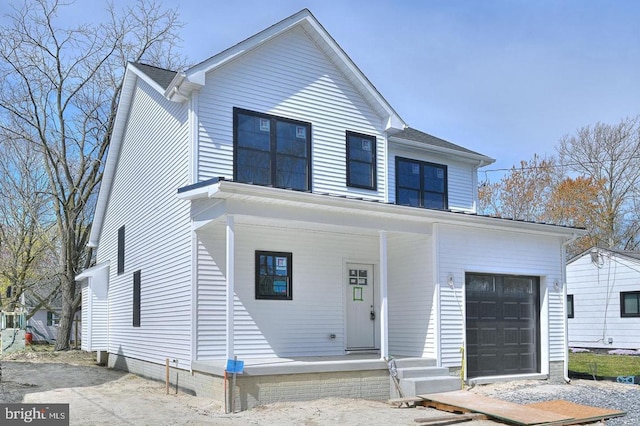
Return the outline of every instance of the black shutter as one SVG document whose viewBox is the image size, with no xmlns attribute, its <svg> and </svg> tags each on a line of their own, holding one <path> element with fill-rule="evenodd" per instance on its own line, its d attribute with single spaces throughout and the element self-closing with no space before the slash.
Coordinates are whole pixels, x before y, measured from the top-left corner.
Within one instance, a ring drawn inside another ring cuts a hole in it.
<svg viewBox="0 0 640 426">
<path fill-rule="evenodd" d="M 117 265 L 117 275 L 124 273 L 125 247 L 124 248 L 125 240 L 124 242 L 125 234 L 125 227 L 123 226 L 118 229 L 118 242 Z"/>
<path fill-rule="evenodd" d="M 133 327 L 140 327 L 140 321 L 141 289 L 141 271 L 139 270 L 134 272 L 133 277 Z"/>
</svg>

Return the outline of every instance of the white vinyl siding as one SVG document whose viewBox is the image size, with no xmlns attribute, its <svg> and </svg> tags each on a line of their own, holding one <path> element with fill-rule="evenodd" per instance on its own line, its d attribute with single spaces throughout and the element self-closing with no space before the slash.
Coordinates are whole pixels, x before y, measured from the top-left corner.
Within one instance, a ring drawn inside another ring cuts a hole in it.
<svg viewBox="0 0 640 426">
<path fill-rule="evenodd" d="M 556 237 L 548 237 L 531 234 L 493 230 L 483 230 L 468 227 L 441 225 L 439 233 L 438 242 L 440 262 L 438 268 L 441 287 L 441 352 L 443 366 L 460 366 L 461 352 L 463 345 L 465 299 L 464 294 L 464 281 L 466 272 L 536 276 L 540 277 L 541 304 L 540 321 L 541 359 L 564 360 L 564 327 L 562 315 L 557 314 L 562 308 L 561 297 L 549 293 L 554 292 L 553 283 L 561 280 L 562 275 L 561 254 L 561 240 Z M 454 289 L 449 289 L 448 282 L 449 274 L 453 277 Z M 545 302 L 548 297 L 549 312 L 542 308 Z M 544 353 L 547 347 L 550 351 L 548 359 Z"/>
<path fill-rule="evenodd" d="M 344 267 L 347 261 L 366 263 L 377 263 L 379 241 L 377 236 L 373 237 L 236 224 L 235 231 L 236 267 L 235 280 L 235 354 L 243 358 L 339 355 L 344 353 L 345 346 Z M 225 337 L 224 272 L 215 265 L 224 265 L 224 227 L 217 227 L 199 236 L 203 244 L 213 256 L 206 260 L 206 253 L 200 249 L 198 295 L 198 360 L 223 358 Z M 255 300 L 255 250 L 291 252 L 293 259 L 292 300 Z M 330 339 L 330 334 L 336 334 L 336 339 Z M 374 267 L 376 278 L 378 264 Z"/>
<path fill-rule="evenodd" d="M 82 305 L 81 316 L 82 322 L 81 349 L 88 351 L 104 351 L 108 350 L 109 327 L 108 295 L 109 265 L 98 265 L 85 272 L 88 276 L 82 280 Z"/>
<path fill-rule="evenodd" d="M 420 357 L 424 356 L 435 357 L 433 338 L 434 319 L 430 314 L 436 309 L 433 305 L 433 296 L 434 288 L 432 268 L 431 238 L 424 235 L 415 235 L 402 234 L 390 236 L 388 246 L 388 272 L 389 282 L 388 289 L 389 311 L 389 349 L 391 354 Z"/>
<path fill-rule="evenodd" d="M 44 309 L 40 309 L 30 318 L 28 323 L 29 327 L 27 331 L 32 333 L 32 338 L 34 342 L 52 341 L 56 340 L 58 327 L 53 325 L 49 326 L 47 320 L 48 312 Z M 75 331 L 73 328 L 75 325 L 75 320 L 72 324 L 71 340 L 75 338 Z M 84 321 L 82 325 L 84 326 Z"/>
<path fill-rule="evenodd" d="M 395 192 L 396 188 L 396 174 L 395 167 L 396 157 L 408 158 L 447 166 L 447 176 L 448 208 L 454 210 L 475 210 L 476 191 L 474 187 L 476 170 L 473 164 L 456 160 L 452 158 L 439 155 L 401 148 L 394 144 L 390 147 L 389 158 L 387 164 L 388 169 L 389 191 L 389 202 L 394 203 L 396 202 Z"/>
<path fill-rule="evenodd" d="M 147 361 L 163 363 L 166 357 L 178 360 L 178 367 L 190 366 L 191 352 L 191 236 L 189 216 L 190 204 L 177 198 L 177 189 L 188 184 L 189 163 L 187 104 L 171 103 L 144 82 L 139 79 L 132 101 L 126 132 L 123 137 L 122 148 L 102 231 L 97 256 L 99 262 L 110 260 L 114 265 L 116 261 L 118 229 L 125 224 L 126 230 L 125 253 L 125 269 L 123 274 L 116 274 L 116 268 L 110 268 L 109 293 L 109 352 Z M 133 328 L 133 272 L 141 269 L 141 327 Z"/>
<path fill-rule="evenodd" d="M 91 311 L 90 305 L 91 305 L 88 301 L 90 296 L 90 292 L 89 287 L 87 282 L 83 282 L 81 288 L 81 292 L 82 304 L 84 308 L 81 312 L 81 349 L 85 351 L 91 351 L 91 337 L 89 333 L 89 326 Z M 109 317 L 107 312 L 105 315 L 105 320 Z"/>
<path fill-rule="evenodd" d="M 312 133 L 312 191 L 341 194 L 356 193 L 372 198 L 384 200 L 386 189 L 383 172 L 385 161 L 385 137 L 382 126 L 382 120 L 352 85 L 301 28 L 295 28 L 280 35 L 266 44 L 207 75 L 206 82 L 199 95 L 198 170 L 198 180 L 204 180 L 215 177 L 233 178 L 233 108 L 236 107 L 311 123 Z M 377 136 L 378 183 L 377 191 L 348 188 L 346 184 L 346 159 L 345 134 L 346 130 Z"/>
<path fill-rule="evenodd" d="M 569 345 L 575 347 L 618 349 L 640 349 L 640 317 L 621 317 L 620 304 L 620 293 L 640 291 L 640 261 L 605 250 L 600 250 L 597 260 L 592 261 L 590 251 L 567 265 L 567 293 L 574 296 L 574 317 L 568 320 L 569 334 Z M 608 343 L 612 338 L 612 344 Z"/>
</svg>

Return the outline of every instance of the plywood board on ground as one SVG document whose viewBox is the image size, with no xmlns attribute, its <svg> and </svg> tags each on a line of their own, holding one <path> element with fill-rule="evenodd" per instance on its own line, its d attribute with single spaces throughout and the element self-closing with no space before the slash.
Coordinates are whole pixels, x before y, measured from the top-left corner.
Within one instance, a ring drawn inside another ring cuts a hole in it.
<svg viewBox="0 0 640 426">
<path fill-rule="evenodd" d="M 624 416 L 626 413 L 622 411 L 582 405 L 563 400 L 555 400 L 549 401 L 528 404 L 525 406 L 556 413 L 573 417 L 575 419 L 570 423 L 564 423 L 567 424 L 576 424 L 592 422 L 610 418 Z"/>
<path fill-rule="evenodd" d="M 419 396 L 427 401 L 459 408 L 468 411 L 485 414 L 492 418 L 518 425 L 537 425 L 547 423 L 564 423 L 574 419 L 572 416 L 545 411 L 539 409 L 484 396 L 465 391 L 452 392 L 420 395 Z"/>
</svg>

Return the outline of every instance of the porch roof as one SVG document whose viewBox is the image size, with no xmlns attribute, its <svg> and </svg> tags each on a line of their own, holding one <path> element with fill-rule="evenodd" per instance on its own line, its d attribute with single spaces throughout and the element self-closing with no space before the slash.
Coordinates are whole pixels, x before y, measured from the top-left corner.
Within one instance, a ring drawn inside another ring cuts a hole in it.
<svg viewBox="0 0 640 426">
<path fill-rule="evenodd" d="M 178 189 L 178 197 L 187 200 L 210 200 L 215 202 L 207 207 L 207 214 L 202 217 L 204 223 L 220 219 L 226 214 L 245 214 L 253 216 L 262 216 L 268 213 L 262 207 L 270 207 L 282 213 L 282 208 L 295 209 L 294 219 L 305 221 L 318 221 L 332 223 L 331 214 L 336 217 L 332 220 L 337 225 L 397 231 L 431 233 L 425 226 L 437 223 L 470 226 L 484 229 L 507 230 L 568 238 L 585 235 L 586 231 L 582 228 L 512 219 L 478 214 L 465 211 L 427 209 L 398 205 L 373 199 L 326 193 L 312 193 L 230 181 L 219 178 L 215 178 Z"/>
</svg>

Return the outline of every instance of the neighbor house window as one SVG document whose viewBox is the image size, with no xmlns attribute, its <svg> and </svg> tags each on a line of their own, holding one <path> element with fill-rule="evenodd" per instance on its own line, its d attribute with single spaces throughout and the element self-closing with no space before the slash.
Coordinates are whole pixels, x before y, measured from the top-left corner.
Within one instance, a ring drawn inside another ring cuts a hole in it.
<svg viewBox="0 0 640 426">
<path fill-rule="evenodd" d="M 124 273 L 125 249 L 125 227 L 123 226 L 118 229 L 117 253 L 117 275 Z"/>
<path fill-rule="evenodd" d="M 48 311 L 47 314 L 47 326 L 58 326 L 59 324 L 59 317 L 56 313 L 52 311 Z"/>
<path fill-rule="evenodd" d="M 570 318 L 574 318 L 574 296 L 572 295 L 567 295 L 567 317 Z"/>
<path fill-rule="evenodd" d="M 134 272 L 133 277 L 133 327 L 140 327 L 141 313 L 140 306 L 141 308 L 141 271 L 139 270 Z"/>
<path fill-rule="evenodd" d="M 348 131 L 346 132 L 347 178 L 347 185 L 353 187 L 375 190 L 377 188 L 376 169 L 376 137 Z"/>
<path fill-rule="evenodd" d="M 396 204 L 433 209 L 448 209 L 447 180 L 447 166 L 438 164 L 397 157 L 396 160 Z"/>
<path fill-rule="evenodd" d="M 621 292 L 620 297 L 621 317 L 640 317 L 640 291 L 636 291 L 632 292 Z"/>
<path fill-rule="evenodd" d="M 255 289 L 255 295 L 256 299 L 265 299 L 288 300 L 292 300 L 292 253 L 283 252 L 255 251 L 255 272 L 256 276 Z"/>
<path fill-rule="evenodd" d="M 234 108 L 234 181 L 305 191 L 310 190 L 311 182 L 311 124 L 303 122 L 245 110 Z"/>
</svg>

